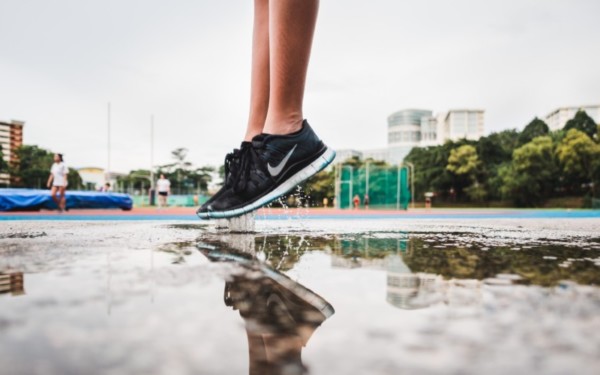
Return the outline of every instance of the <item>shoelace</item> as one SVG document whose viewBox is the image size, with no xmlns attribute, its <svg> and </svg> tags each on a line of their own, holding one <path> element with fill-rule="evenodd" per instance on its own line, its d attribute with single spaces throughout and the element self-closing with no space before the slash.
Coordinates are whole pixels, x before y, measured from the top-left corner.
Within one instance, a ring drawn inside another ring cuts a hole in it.
<svg viewBox="0 0 600 375">
<path fill-rule="evenodd" d="M 232 174 L 232 182 L 233 190 L 236 194 L 245 190 L 248 182 L 252 175 L 252 170 L 257 169 L 266 170 L 265 163 L 261 157 L 261 152 L 264 148 L 264 143 L 260 141 L 253 141 L 251 146 L 243 148 L 239 153 L 240 165 L 239 170 Z"/>
<path fill-rule="evenodd" d="M 233 152 L 227 154 L 225 158 L 224 165 L 224 182 L 225 186 L 229 186 L 230 176 L 237 173 L 237 163 L 241 153 L 240 149 L 234 149 Z"/>
<path fill-rule="evenodd" d="M 250 142 L 243 142 L 240 149 L 235 149 L 230 153 L 225 156 L 224 165 L 224 186 L 231 187 L 232 178 L 238 174 L 240 170 L 239 166 L 240 162 L 241 155 L 243 150 L 251 146 Z"/>
</svg>

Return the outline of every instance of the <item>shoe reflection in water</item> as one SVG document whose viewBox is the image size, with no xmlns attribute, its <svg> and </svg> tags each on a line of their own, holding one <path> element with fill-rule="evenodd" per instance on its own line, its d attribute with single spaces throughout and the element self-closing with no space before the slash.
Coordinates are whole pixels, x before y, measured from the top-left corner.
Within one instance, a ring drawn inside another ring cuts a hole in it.
<svg viewBox="0 0 600 375">
<path fill-rule="evenodd" d="M 199 250 L 213 262 L 232 262 L 239 266 L 232 274 L 225 285 L 224 298 L 225 304 L 239 311 L 240 316 L 244 319 L 249 345 L 249 371 L 250 375 L 267 374 L 303 374 L 307 372 L 301 358 L 301 352 L 317 328 L 334 313 L 333 307 L 320 296 L 258 260 L 249 252 L 231 249 L 231 245 L 219 240 L 198 243 Z M 254 236 L 246 235 L 251 237 L 250 241 L 254 242 Z"/>
</svg>

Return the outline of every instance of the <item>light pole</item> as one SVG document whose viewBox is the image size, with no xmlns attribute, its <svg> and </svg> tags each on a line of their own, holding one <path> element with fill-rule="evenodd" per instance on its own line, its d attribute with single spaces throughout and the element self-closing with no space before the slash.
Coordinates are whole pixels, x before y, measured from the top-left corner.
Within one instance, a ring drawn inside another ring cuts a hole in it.
<svg viewBox="0 0 600 375">
<path fill-rule="evenodd" d="M 414 210 L 415 206 L 415 200 L 414 181 L 414 164 L 410 162 L 406 162 L 406 163 L 410 168 L 410 175 L 411 191 L 411 195 L 412 207 Z"/>
<path fill-rule="evenodd" d="M 154 169 L 154 116 L 152 113 L 151 117 L 150 140 L 150 169 L 151 187 L 150 185 L 151 190 L 154 190 L 154 180 L 155 180 L 153 167 Z"/>
<path fill-rule="evenodd" d="M 340 164 L 336 166 L 336 172 L 335 191 L 335 195 L 336 199 L 335 208 L 341 208 L 341 184 L 349 184 L 349 207 L 352 207 L 352 184 L 353 170 L 352 166 L 345 166 Z M 342 181 L 342 172 L 345 167 L 350 168 L 350 181 Z"/>
<path fill-rule="evenodd" d="M 397 202 L 396 209 L 399 210 L 400 208 L 400 204 L 401 184 L 401 174 L 402 164 L 400 164 L 398 165 L 397 176 Z"/>
<path fill-rule="evenodd" d="M 366 161 L 366 189 L 365 195 L 368 196 L 369 196 L 369 173 L 370 161 Z"/>
<path fill-rule="evenodd" d="M 107 160 L 106 181 L 109 182 L 110 180 L 111 158 L 111 104 L 112 103 L 108 102 L 107 107 Z"/>
</svg>

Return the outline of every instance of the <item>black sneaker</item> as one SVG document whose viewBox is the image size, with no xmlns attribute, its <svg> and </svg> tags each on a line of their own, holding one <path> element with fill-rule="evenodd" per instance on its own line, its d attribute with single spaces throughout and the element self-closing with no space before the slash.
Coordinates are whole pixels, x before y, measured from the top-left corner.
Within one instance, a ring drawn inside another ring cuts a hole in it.
<svg viewBox="0 0 600 375">
<path fill-rule="evenodd" d="M 239 171 L 240 167 L 240 156 L 246 148 L 251 147 L 252 142 L 243 141 L 239 149 L 235 149 L 230 153 L 226 155 L 224 163 L 224 181 L 223 185 L 218 192 L 213 195 L 210 199 L 205 202 L 204 205 L 210 205 L 214 201 L 220 197 L 226 190 L 232 187 L 233 176 L 237 175 Z"/>
<path fill-rule="evenodd" d="M 242 215 L 255 210 L 267 204 L 288 192 L 296 186 L 323 169 L 335 159 L 335 151 L 327 147 L 316 135 L 305 119 L 299 132 L 286 135 L 259 134 L 252 141 L 251 147 L 241 148 L 239 155 L 239 164 L 232 173 L 228 182 L 230 187 L 223 189 L 219 196 L 204 204 L 197 213 L 201 219 L 220 218 L 228 218 Z"/>
</svg>

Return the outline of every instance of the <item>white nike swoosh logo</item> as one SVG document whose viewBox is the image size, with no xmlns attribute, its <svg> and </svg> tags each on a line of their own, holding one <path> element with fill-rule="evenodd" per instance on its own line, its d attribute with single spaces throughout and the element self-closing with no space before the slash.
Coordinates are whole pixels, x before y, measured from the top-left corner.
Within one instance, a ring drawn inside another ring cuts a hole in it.
<svg viewBox="0 0 600 375">
<path fill-rule="evenodd" d="M 280 174 L 281 172 L 284 168 L 292 154 L 298 145 L 296 144 L 288 153 L 281 162 L 277 166 L 273 167 L 268 163 L 268 165 L 267 163 L 269 173 L 274 177 Z"/>
</svg>

